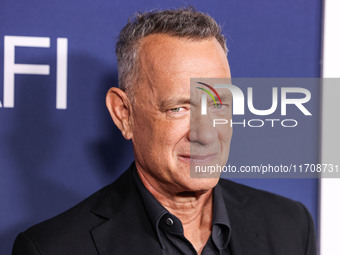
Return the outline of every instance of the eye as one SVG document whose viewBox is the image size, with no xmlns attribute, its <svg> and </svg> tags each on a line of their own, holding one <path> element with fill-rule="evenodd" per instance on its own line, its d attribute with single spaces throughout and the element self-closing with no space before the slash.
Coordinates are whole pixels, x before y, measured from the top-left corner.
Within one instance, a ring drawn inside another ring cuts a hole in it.
<svg viewBox="0 0 340 255">
<path fill-rule="evenodd" d="M 179 112 L 183 110 L 183 108 L 181 107 L 176 108 L 170 109 L 171 112 Z"/>
<path fill-rule="evenodd" d="M 223 114 L 230 109 L 229 105 L 227 103 L 223 103 L 223 104 L 215 102 L 217 103 L 212 105 L 211 106 L 211 111 L 216 113 L 217 114 Z"/>
<path fill-rule="evenodd" d="M 219 103 L 215 103 L 217 104 L 214 104 L 214 107 L 217 109 L 221 109 L 222 107 L 223 106 Z"/>
</svg>

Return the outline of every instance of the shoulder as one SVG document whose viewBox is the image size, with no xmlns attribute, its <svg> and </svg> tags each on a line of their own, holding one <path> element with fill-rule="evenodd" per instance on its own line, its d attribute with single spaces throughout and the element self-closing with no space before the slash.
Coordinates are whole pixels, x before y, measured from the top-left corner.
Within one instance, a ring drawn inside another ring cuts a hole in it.
<svg viewBox="0 0 340 255">
<path fill-rule="evenodd" d="M 257 233 L 258 238 L 262 238 L 263 242 L 269 250 L 266 254 L 316 254 L 315 237 L 314 224 L 311 216 L 306 207 L 299 202 L 265 191 L 260 190 L 253 188 L 228 180 L 220 179 L 219 186 L 222 191 L 230 220 L 232 229 L 236 229 L 236 235 L 240 228 L 250 232 Z M 234 244 L 237 238 L 242 239 L 244 235 L 240 235 L 234 238 Z"/>
<path fill-rule="evenodd" d="M 92 208 L 100 198 L 109 190 L 109 185 L 89 197 L 75 206 L 61 214 L 33 226 L 18 235 L 13 246 L 13 254 L 57 254 L 63 251 L 63 249 L 71 250 L 73 245 L 76 251 L 82 244 L 85 250 L 92 250 L 93 247 L 86 245 L 91 242 L 84 242 L 84 240 L 92 240 L 89 231 L 90 227 L 101 223 L 102 219 L 90 212 Z M 65 250 L 65 254 L 69 254 L 69 253 Z"/>
<path fill-rule="evenodd" d="M 105 187 L 94 193 L 82 201 L 66 211 L 54 217 L 37 224 L 29 228 L 26 232 L 32 233 L 49 231 L 52 229 L 58 230 L 59 229 L 82 228 L 88 223 L 94 221 L 98 221 L 97 216 L 90 212 L 92 209 L 102 197 L 104 197 L 110 189 L 112 184 Z M 86 221 L 83 220 L 86 219 Z"/>
<path fill-rule="evenodd" d="M 233 181 L 221 179 L 219 183 L 220 185 L 225 199 L 228 212 L 234 208 L 239 208 L 239 211 L 245 211 L 254 218 L 253 222 L 258 221 L 262 222 L 264 230 L 274 236 L 273 234 L 283 242 L 285 240 L 292 240 L 292 238 L 286 239 L 295 235 L 295 239 L 299 239 L 301 243 L 308 243 L 312 246 L 315 238 L 314 225 L 312 217 L 306 207 L 301 203 L 266 191 L 260 190 L 233 182 Z"/>
<path fill-rule="evenodd" d="M 95 253 L 95 248 L 93 244 L 91 233 L 91 229 L 101 224 L 107 220 L 112 212 L 119 212 L 127 194 L 123 189 L 129 189 L 131 185 L 129 178 L 130 171 L 127 171 L 113 183 L 104 187 L 70 209 L 54 217 L 33 226 L 18 235 L 13 248 L 13 254 L 75 254 L 81 252 L 84 254 L 90 254 Z M 22 253 L 18 252 L 24 247 L 39 251 L 39 253 Z M 77 251 L 74 253 L 71 251 Z"/>
<path fill-rule="evenodd" d="M 251 207 L 254 211 L 261 212 L 261 214 L 265 212 L 274 212 L 278 215 L 291 215 L 292 213 L 304 215 L 309 214 L 307 208 L 299 202 L 290 199 L 267 191 L 261 190 L 237 183 L 229 180 L 221 179 L 219 183 L 226 199 L 228 199 L 232 202 L 244 203 L 245 206 Z"/>
</svg>

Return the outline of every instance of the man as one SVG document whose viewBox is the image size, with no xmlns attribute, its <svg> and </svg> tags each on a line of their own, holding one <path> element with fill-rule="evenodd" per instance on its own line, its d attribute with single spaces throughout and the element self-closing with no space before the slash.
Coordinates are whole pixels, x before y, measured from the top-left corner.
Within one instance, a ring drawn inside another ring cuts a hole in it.
<svg viewBox="0 0 340 255">
<path fill-rule="evenodd" d="M 135 162 L 117 181 L 99 191 L 63 214 L 32 227 L 19 235 L 14 245 L 13 254 L 83 254 L 237 254 L 267 255 L 282 254 L 316 254 L 313 224 L 311 217 L 303 205 L 275 195 L 216 178 L 191 178 L 190 171 L 195 166 L 216 164 L 225 165 L 228 158 L 232 129 L 226 126 L 215 128 L 211 125 L 211 116 L 222 114 L 231 119 L 231 95 L 226 91 L 220 93 L 220 104 L 209 102 L 208 116 L 200 116 L 200 102 L 203 86 L 210 86 L 202 82 L 196 86 L 202 89 L 190 90 L 190 79 L 230 78 L 230 74 L 225 41 L 220 28 L 212 18 L 191 8 L 174 10 L 158 11 L 137 14 L 121 31 L 116 50 L 118 60 L 119 88 L 110 88 L 106 100 L 108 109 L 114 122 L 125 138 L 133 143 Z"/>
</svg>

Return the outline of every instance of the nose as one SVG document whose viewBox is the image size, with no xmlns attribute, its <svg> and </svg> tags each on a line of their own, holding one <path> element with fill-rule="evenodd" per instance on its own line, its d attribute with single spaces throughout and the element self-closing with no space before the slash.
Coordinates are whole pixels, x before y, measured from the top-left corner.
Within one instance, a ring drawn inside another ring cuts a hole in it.
<svg viewBox="0 0 340 255">
<path fill-rule="evenodd" d="M 210 117 L 206 115 L 206 116 L 199 115 L 197 116 L 191 116 L 190 119 L 190 130 L 188 134 L 188 140 L 192 143 L 196 143 L 203 146 L 211 144 L 215 142 L 218 138 L 218 133 L 217 129 L 213 126 L 213 121 Z"/>
</svg>

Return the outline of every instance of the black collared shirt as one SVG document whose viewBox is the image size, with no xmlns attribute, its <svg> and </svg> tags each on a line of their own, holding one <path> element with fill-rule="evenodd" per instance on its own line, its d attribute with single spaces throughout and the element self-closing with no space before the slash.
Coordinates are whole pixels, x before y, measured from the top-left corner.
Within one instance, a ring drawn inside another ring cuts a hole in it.
<svg viewBox="0 0 340 255">
<path fill-rule="evenodd" d="M 162 249 L 165 250 L 165 254 L 197 254 L 196 250 L 190 242 L 185 238 L 182 223 L 176 216 L 172 214 L 158 202 L 154 196 L 145 188 L 138 175 L 136 168 L 135 167 L 133 172 L 134 180 L 141 195 L 147 213 L 158 237 Z M 211 235 L 203 249 L 201 254 L 206 255 L 215 254 L 226 255 L 230 254 L 228 246 L 231 236 L 231 231 L 229 219 L 227 211 L 219 184 L 217 184 L 213 190 L 213 213 L 212 230 Z"/>
</svg>

